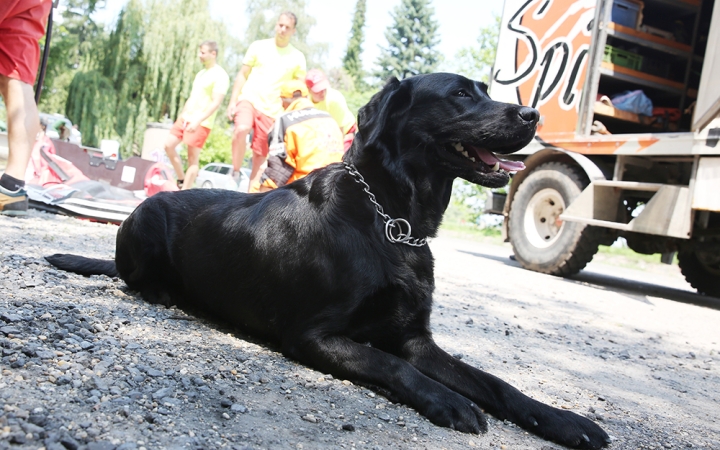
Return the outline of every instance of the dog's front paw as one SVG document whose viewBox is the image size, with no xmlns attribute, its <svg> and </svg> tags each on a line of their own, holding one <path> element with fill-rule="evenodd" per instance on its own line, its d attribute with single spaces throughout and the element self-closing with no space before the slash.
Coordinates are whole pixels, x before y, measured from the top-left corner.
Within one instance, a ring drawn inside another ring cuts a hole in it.
<svg viewBox="0 0 720 450">
<path fill-rule="evenodd" d="M 428 403 L 422 414 L 437 425 L 451 428 L 462 432 L 478 434 L 487 432 L 487 421 L 485 416 L 478 406 L 468 399 L 454 392 L 449 392 L 437 397 Z"/>
<path fill-rule="evenodd" d="M 543 404 L 541 409 L 528 409 L 526 414 L 514 421 L 522 427 L 546 439 L 551 440 L 571 448 L 590 449 L 599 449 L 607 445 L 611 442 L 607 433 L 599 426 L 590 420 L 575 413 L 550 407 Z"/>
</svg>

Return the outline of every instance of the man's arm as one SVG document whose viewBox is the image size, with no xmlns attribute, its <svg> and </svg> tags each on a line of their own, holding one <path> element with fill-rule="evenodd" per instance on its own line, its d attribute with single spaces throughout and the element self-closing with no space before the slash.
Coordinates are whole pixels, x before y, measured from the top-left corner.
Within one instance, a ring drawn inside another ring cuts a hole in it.
<svg viewBox="0 0 720 450">
<path fill-rule="evenodd" d="M 223 92 L 222 94 L 218 93 L 213 95 L 212 103 L 199 115 L 193 118 L 193 120 L 187 125 L 186 130 L 192 132 L 200 126 L 202 122 L 206 120 L 209 117 L 218 109 L 224 98 L 225 94 Z"/>
<path fill-rule="evenodd" d="M 227 115 L 228 119 L 233 120 L 236 111 L 235 110 L 237 99 L 241 92 L 244 85 L 247 80 L 251 71 L 253 67 L 243 64 L 234 82 L 230 100 L 227 109 Z"/>
</svg>

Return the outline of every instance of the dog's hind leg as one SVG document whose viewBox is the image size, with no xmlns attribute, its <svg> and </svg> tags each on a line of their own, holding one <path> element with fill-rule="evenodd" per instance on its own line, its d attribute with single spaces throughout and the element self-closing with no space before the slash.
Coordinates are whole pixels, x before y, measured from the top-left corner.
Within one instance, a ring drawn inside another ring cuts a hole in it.
<svg viewBox="0 0 720 450">
<path fill-rule="evenodd" d="M 401 402 L 414 408 L 434 423 L 438 425 L 476 434 L 487 430 L 486 418 L 477 406 L 471 401 L 424 375 L 407 362 L 389 353 L 357 343 L 344 337 L 315 338 L 295 341 L 290 346 L 283 346 L 284 352 L 289 356 L 336 377 L 362 382 L 377 386 L 390 392 Z"/>
<path fill-rule="evenodd" d="M 597 425 L 588 419 L 571 412 L 551 407 L 532 399 L 499 378 L 475 368 L 453 357 L 438 347 L 432 339 L 423 336 L 407 341 L 403 349 L 403 357 L 424 374 L 477 403 L 486 411 L 500 419 L 512 421 L 525 429 L 542 437 L 573 448 L 600 449 L 610 442 L 609 436 Z"/>
</svg>

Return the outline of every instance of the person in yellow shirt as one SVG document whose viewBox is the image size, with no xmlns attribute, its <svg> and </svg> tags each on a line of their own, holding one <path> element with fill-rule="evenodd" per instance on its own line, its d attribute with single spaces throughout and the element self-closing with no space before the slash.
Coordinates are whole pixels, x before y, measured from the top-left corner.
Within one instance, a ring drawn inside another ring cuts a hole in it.
<svg viewBox="0 0 720 450">
<path fill-rule="evenodd" d="M 227 117 L 235 123 L 232 142 L 232 156 L 234 177 L 239 177 L 239 170 L 242 165 L 246 149 L 246 139 L 249 132 L 253 129 L 252 150 L 252 164 L 250 186 L 258 180 L 259 170 L 267 158 L 268 152 L 267 136 L 275 118 L 283 112 L 283 107 L 279 99 L 280 87 L 284 82 L 295 79 L 303 79 L 306 71 L 306 57 L 289 42 L 296 30 L 297 18 L 291 11 L 281 13 L 276 24 L 274 38 L 255 41 L 250 45 L 243 59 L 243 64 L 233 85 L 232 94 L 227 110 Z"/>
<path fill-rule="evenodd" d="M 350 110 L 342 93 L 330 87 L 329 81 L 323 72 L 318 69 L 312 69 L 307 72 L 305 81 L 310 93 L 310 97 L 315 107 L 320 110 L 329 112 L 332 117 L 336 120 L 344 136 L 344 150 L 347 151 L 350 147 L 357 131 L 356 119 L 354 115 Z"/>
<path fill-rule="evenodd" d="M 317 109 L 307 97 L 308 93 L 306 85 L 301 80 L 292 80 L 282 85 L 280 95 L 286 112 L 276 119 L 269 137 L 269 156 L 258 181 L 250 187 L 250 192 L 264 192 L 293 182 L 304 177 L 314 170 L 342 160 L 343 152 L 343 137 L 337 124 L 329 113 Z"/>
<path fill-rule="evenodd" d="M 218 46 L 215 41 L 205 41 L 199 47 L 198 56 L 205 68 L 198 73 L 194 79 L 191 92 L 165 143 L 165 150 L 178 178 L 178 186 L 182 189 L 189 189 L 193 187 L 199 168 L 199 158 L 200 152 L 213 126 L 218 109 L 229 87 L 229 76 L 217 63 Z M 182 162 L 175 148 L 182 142 L 187 145 L 188 159 L 188 166 L 187 173 L 183 171 Z"/>
</svg>

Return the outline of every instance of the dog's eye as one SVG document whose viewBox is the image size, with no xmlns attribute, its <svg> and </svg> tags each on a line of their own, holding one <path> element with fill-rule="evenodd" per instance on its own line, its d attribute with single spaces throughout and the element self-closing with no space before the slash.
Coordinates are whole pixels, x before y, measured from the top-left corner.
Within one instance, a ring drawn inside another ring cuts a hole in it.
<svg viewBox="0 0 720 450">
<path fill-rule="evenodd" d="M 456 91 L 454 95 L 460 97 L 469 97 L 469 94 L 463 89 L 459 89 L 461 90 Z"/>
</svg>

